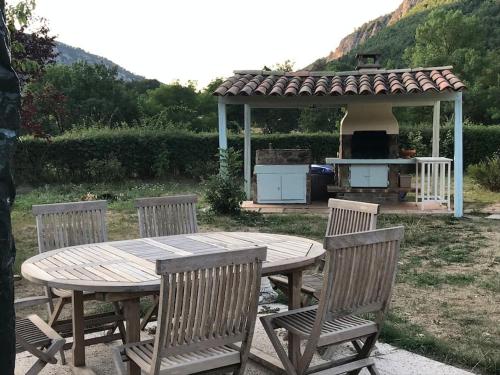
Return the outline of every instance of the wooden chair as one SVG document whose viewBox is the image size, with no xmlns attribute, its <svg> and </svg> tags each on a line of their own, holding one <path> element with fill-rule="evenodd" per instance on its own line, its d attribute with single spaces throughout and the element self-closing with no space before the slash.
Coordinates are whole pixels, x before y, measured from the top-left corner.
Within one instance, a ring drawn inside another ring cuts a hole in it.
<svg viewBox="0 0 500 375">
<path fill-rule="evenodd" d="M 337 199 L 329 199 L 328 206 L 330 211 L 326 231 L 326 236 L 330 236 L 353 233 L 372 230 L 376 229 L 377 219 L 379 211 L 379 205 L 370 203 Z M 301 292 L 305 295 L 303 305 L 309 305 L 313 297 L 314 299 L 318 300 L 321 293 L 321 288 L 323 284 L 323 269 L 324 263 L 321 261 L 317 272 L 303 275 Z M 288 286 L 288 278 L 280 275 L 268 277 L 276 287 L 286 293 Z"/>
<path fill-rule="evenodd" d="M 45 367 L 47 363 L 56 364 L 57 360 L 54 355 L 63 348 L 65 341 L 61 336 L 37 315 L 30 315 L 24 318 L 16 318 L 15 324 L 16 338 L 16 353 L 28 351 L 38 359 L 26 373 L 26 375 L 33 375 L 37 374 Z M 13 303 L 16 311 L 23 308 L 41 304 L 48 303 L 48 297 L 30 297 L 17 300 Z"/>
<path fill-rule="evenodd" d="M 33 205 L 32 211 L 36 218 L 39 252 L 40 253 L 59 248 L 77 245 L 98 243 L 107 241 L 106 213 L 108 204 L 105 200 L 95 201 L 50 204 L 42 205 Z M 93 338 L 91 342 L 107 342 L 124 338 L 124 331 L 123 318 L 118 303 L 114 303 L 114 312 L 97 314 L 85 317 L 86 333 L 92 332 L 107 331 L 109 334 L 98 339 Z M 46 295 L 48 299 L 49 325 L 64 337 L 72 337 L 72 319 L 60 320 L 59 318 L 64 306 L 72 302 L 72 293 L 68 290 L 46 287 Z M 84 293 L 85 300 L 95 300 L 95 293 Z M 64 352 L 61 351 L 62 362 L 65 363 Z M 115 334 L 116 328 L 121 332 Z M 56 305 L 53 299 L 58 299 Z"/>
<path fill-rule="evenodd" d="M 182 234 L 194 233 L 198 232 L 198 228 L 196 214 L 196 209 L 197 195 L 180 195 L 178 196 L 157 197 L 149 198 L 141 198 L 136 200 L 136 207 L 138 211 L 140 236 L 143 237 L 155 237 Z"/>
<path fill-rule="evenodd" d="M 338 374 L 342 373 L 357 374 L 366 366 L 371 374 L 378 374 L 373 361 L 369 356 L 379 336 L 389 306 L 396 273 L 400 243 L 404 234 L 404 227 L 386 229 L 343 235 L 325 237 L 325 246 L 327 251 L 325 277 L 318 305 L 261 317 L 262 323 L 288 374 L 299 375 L 322 371 L 329 374 Z M 318 348 L 339 344 L 351 341 L 357 353 L 352 356 L 310 367 L 311 358 Z M 274 330 L 279 328 L 283 328 L 307 341 L 305 349 L 292 364 Z M 373 321 L 357 315 L 370 313 L 376 317 Z M 364 343 L 357 340 L 364 339 Z"/>
<path fill-rule="evenodd" d="M 137 199 L 135 203 L 138 213 L 140 237 L 154 237 L 194 233 L 198 232 L 196 209 L 197 195 L 180 195 L 173 196 L 146 198 Z M 141 322 L 140 330 L 144 330 L 147 324 L 154 319 L 158 309 L 158 296 L 154 295 L 152 304 L 147 310 Z"/>
<path fill-rule="evenodd" d="M 127 344 L 115 349 L 114 358 L 119 374 L 124 374 L 123 359 L 134 362 L 148 375 L 169 374 L 189 374 L 217 369 L 221 371 L 243 374 L 251 344 L 257 311 L 261 277 L 262 263 L 266 258 L 267 249 L 263 246 L 238 250 L 196 255 L 163 260 L 158 260 L 156 264 L 157 273 L 161 275 L 159 318 L 155 338 L 150 340 Z M 235 346 L 236 342 L 242 345 Z"/>
</svg>

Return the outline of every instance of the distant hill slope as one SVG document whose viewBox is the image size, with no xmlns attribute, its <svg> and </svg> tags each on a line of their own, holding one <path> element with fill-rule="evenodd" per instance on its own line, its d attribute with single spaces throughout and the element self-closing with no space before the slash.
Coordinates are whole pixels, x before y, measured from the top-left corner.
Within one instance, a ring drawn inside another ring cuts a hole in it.
<svg viewBox="0 0 500 375">
<path fill-rule="evenodd" d="M 131 72 L 110 60 L 104 57 L 87 52 L 80 48 L 74 47 L 58 41 L 56 41 L 56 46 L 55 48 L 59 54 L 56 59 L 57 63 L 66 65 L 70 65 L 78 61 L 85 61 L 91 64 L 96 64 L 101 63 L 109 67 L 116 66 L 119 78 L 125 81 L 141 80 L 145 78 Z"/>
<path fill-rule="evenodd" d="M 357 50 L 380 52 L 385 60 L 385 67 L 393 67 L 398 65 L 399 61 L 394 61 L 393 56 L 399 54 L 402 58 L 402 53 L 406 48 L 414 43 L 414 37 L 416 28 L 428 12 L 434 8 L 458 2 L 461 0 L 403 0 L 397 9 L 391 13 L 377 18 L 362 25 L 352 33 L 343 38 L 337 47 L 325 57 L 319 59 L 305 68 L 311 70 L 321 70 L 326 68 L 333 62 L 340 60 L 344 60 L 349 56 L 353 56 Z M 387 40 L 390 35 L 390 43 L 381 43 L 380 40 Z M 352 64 L 347 68 L 352 68 Z"/>
</svg>

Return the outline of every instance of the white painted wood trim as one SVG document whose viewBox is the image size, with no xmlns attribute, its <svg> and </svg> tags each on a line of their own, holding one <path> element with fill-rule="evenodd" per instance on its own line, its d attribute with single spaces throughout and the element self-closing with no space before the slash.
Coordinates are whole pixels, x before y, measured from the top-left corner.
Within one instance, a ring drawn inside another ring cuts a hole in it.
<svg viewBox="0 0 500 375">
<path fill-rule="evenodd" d="M 439 157 L 440 132 L 440 101 L 436 101 L 433 108 L 433 125 L 432 148 L 432 156 L 435 157 Z"/>
<path fill-rule="evenodd" d="M 392 159 L 350 159 L 330 158 L 326 158 L 325 160 L 327 164 L 344 164 L 348 165 L 357 164 L 365 165 L 384 164 L 415 164 L 416 162 L 414 158 L 410 159 L 404 159 L 400 158 Z"/>
<path fill-rule="evenodd" d="M 245 182 L 244 188 L 247 200 L 251 200 L 251 108 L 247 103 L 244 106 L 244 176 Z"/>
<path fill-rule="evenodd" d="M 463 134 L 462 111 L 462 93 L 460 92 L 456 94 L 454 105 L 455 114 L 454 133 L 454 211 L 454 217 L 463 217 Z"/>
<path fill-rule="evenodd" d="M 218 119 L 219 141 L 219 150 L 227 150 L 227 123 L 226 108 L 226 104 L 219 98 L 218 107 Z M 220 172 L 224 172 L 227 167 L 221 158 L 220 163 Z"/>
</svg>

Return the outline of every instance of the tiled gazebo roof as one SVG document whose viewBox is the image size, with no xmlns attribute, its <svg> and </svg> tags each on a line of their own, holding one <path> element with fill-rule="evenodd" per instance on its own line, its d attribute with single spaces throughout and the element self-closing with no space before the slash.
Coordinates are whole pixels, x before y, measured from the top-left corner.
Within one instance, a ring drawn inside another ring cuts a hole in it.
<svg viewBox="0 0 500 375">
<path fill-rule="evenodd" d="M 212 93 L 217 96 L 248 96 L 252 95 L 269 96 L 317 96 L 366 95 L 375 95 L 457 91 L 462 91 L 465 87 L 464 83 L 452 73 L 452 67 L 437 67 L 433 68 L 425 68 L 339 72 L 325 71 L 319 72 L 305 71 L 291 72 L 269 71 L 235 71 L 233 76 L 229 78 Z"/>
</svg>

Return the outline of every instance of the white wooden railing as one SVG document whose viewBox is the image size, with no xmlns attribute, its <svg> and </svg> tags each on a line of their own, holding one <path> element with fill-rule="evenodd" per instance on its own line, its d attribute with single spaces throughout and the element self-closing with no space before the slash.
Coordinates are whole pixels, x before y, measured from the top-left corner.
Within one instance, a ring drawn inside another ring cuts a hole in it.
<svg viewBox="0 0 500 375">
<path fill-rule="evenodd" d="M 451 163 L 452 159 L 441 157 L 416 157 L 416 188 L 415 192 L 416 198 L 416 202 L 420 203 L 422 211 L 425 207 L 425 204 L 429 202 L 434 202 L 446 205 L 449 211 L 451 208 L 450 203 L 451 181 Z"/>
</svg>

